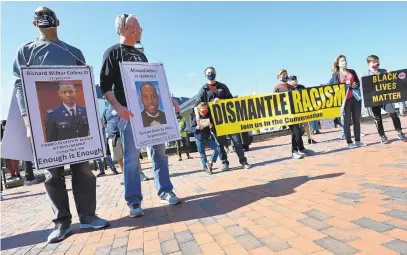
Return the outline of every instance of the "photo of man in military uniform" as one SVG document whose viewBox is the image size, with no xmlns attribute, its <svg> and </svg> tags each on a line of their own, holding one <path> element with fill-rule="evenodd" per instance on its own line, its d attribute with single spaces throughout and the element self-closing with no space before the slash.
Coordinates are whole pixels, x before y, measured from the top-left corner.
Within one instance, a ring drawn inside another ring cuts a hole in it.
<svg viewBox="0 0 407 255">
<path fill-rule="evenodd" d="M 62 104 L 56 108 L 48 111 L 45 123 L 46 133 L 46 142 L 51 142 L 89 136 L 89 127 L 86 109 L 86 107 L 78 105 L 76 102 L 76 90 L 74 84 L 70 81 L 61 81 L 58 85 L 58 94 L 61 99 Z"/>
<path fill-rule="evenodd" d="M 141 113 L 144 127 L 158 126 L 159 125 L 167 124 L 165 112 L 159 110 L 159 102 L 160 98 L 155 87 L 152 83 L 148 82 L 144 82 L 140 88 L 140 99 L 144 107 L 144 109 Z"/>
</svg>

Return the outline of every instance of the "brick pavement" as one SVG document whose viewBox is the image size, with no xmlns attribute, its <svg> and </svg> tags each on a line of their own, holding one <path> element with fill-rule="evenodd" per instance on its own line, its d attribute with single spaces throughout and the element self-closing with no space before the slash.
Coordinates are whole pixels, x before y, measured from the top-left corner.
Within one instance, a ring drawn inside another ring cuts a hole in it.
<svg viewBox="0 0 407 255">
<path fill-rule="evenodd" d="M 315 150 L 318 155 L 300 160 L 290 160 L 289 136 L 280 137 L 254 144 L 247 154 L 253 168 L 248 170 L 235 169 L 231 172 L 208 175 L 200 170 L 198 159 L 178 162 L 176 157 L 170 157 L 172 179 L 176 193 L 184 199 L 184 204 L 174 207 L 162 206 L 156 194 L 153 181 L 143 182 L 145 216 L 137 219 L 128 218 L 129 211 L 123 197 L 122 175 L 98 178 L 98 215 L 111 221 L 111 227 L 101 231 L 80 231 L 71 190 L 69 194 L 74 218 L 74 234 L 62 243 L 46 245 L 45 240 L 52 227 L 50 220 L 52 213 L 42 185 L 5 190 L 5 200 L 1 202 L 1 244 L 2 254 L 184 254 L 252 254 L 289 254 L 407 254 L 407 144 L 396 141 L 389 145 L 383 145 L 379 143 L 374 124 L 363 124 L 362 131 L 368 134 L 363 140 L 369 146 L 353 150 L 347 150 L 343 141 L 339 140 L 339 129 L 322 131 L 315 139 L 324 142 L 307 147 Z M 389 138 L 394 140 L 396 134 L 387 118 L 384 124 Z M 147 174 L 151 176 L 151 163 L 143 163 Z M 229 154 L 233 166 L 238 166 L 235 154 Z M 68 176 L 67 187 L 72 187 Z"/>
</svg>

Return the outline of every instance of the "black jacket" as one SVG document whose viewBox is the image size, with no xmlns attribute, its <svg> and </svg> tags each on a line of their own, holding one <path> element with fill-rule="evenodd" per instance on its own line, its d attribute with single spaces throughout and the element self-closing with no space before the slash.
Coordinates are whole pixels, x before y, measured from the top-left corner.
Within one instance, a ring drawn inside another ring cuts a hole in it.
<svg viewBox="0 0 407 255">
<path fill-rule="evenodd" d="M 210 102 L 214 100 L 215 98 L 224 99 L 229 99 L 233 98 L 233 97 L 228 87 L 224 84 L 217 81 L 216 82 L 216 91 L 212 92 L 209 88 L 208 84 L 205 84 L 201 89 L 198 94 L 196 105 L 197 105 L 202 102 Z"/>
</svg>

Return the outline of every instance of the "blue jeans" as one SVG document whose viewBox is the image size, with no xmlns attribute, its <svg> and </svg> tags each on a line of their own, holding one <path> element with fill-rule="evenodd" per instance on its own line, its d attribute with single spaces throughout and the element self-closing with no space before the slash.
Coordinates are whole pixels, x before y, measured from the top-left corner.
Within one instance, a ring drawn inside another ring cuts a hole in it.
<svg viewBox="0 0 407 255">
<path fill-rule="evenodd" d="M 210 139 L 195 140 L 196 142 L 197 149 L 200 154 L 200 157 L 202 165 L 205 170 L 206 167 L 207 159 L 205 151 L 205 145 L 206 145 L 213 150 L 210 160 L 211 163 L 215 163 L 217 160 L 219 152 L 219 147 L 214 140 Z"/>
<path fill-rule="evenodd" d="M 120 133 L 123 150 L 123 156 L 124 187 L 125 199 L 129 207 L 135 204 L 140 204 L 143 199 L 141 188 L 140 172 L 139 149 L 136 149 L 130 122 L 121 120 L 124 124 L 119 126 Z M 165 152 L 165 145 L 163 144 L 147 148 L 147 149 L 151 156 L 152 162 L 152 167 L 154 171 L 154 180 L 158 196 L 162 197 L 173 191 L 173 186 L 170 180 L 168 161 L 168 157 Z"/>
<path fill-rule="evenodd" d="M 112 159 L 110 156 L 106 156 L 108 157 L 105 157 L 106 162 L 114 173 L 115 170 L 116 172 L 116 168 Z M 101 159 L 98 159 L 97 161 L 99 169 L 100 169 L 100 173 L 104 173 L 105 172 L 104 165 L 105 164 L 103 164 Z"/>
<path fill-rule="evenodd" d="M 230 134 L 232 135 L 228 135 L 232 141 L 234 145 L 235 151 L 239 159 L 240 164 L 248 163 L 247 162 L 247 160 L 245 156 L 244 151 L 241 140 L 238 134 Z M 226 164 L 229 165 L 229 162 L 227 158 L 227 154 L 225 148 L 226 147 L 219 142 L 221 140 L 226 140 L 226 137 L 217 137 L 215 138 L 214 138 L 216 142 L 219 146 L 219 150 L 220 158 L 222 162 L 222 164 Z"/>
<path fill-rule="evenodd" d="M 319 132 L 318 121 L 312 121 L 311 124 L 311 132 L 315 133 L 313 132 Z"/>
</svg>

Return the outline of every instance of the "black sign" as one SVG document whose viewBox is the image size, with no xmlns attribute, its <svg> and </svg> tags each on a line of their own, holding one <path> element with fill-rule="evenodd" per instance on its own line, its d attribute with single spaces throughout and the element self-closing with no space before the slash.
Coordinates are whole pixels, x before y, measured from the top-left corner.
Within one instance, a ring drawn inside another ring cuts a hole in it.
<svg viewBox="0 0 407 255">
<path fill-rule="evenodd" d="M 364 102 L 365 106 L 368 107 L 378 106 L 390 103 L 395 103 L 405 101 L 407 101 L 407 69 L 402 69 L 404 70 L 400 70 L 388 73 L 368 76 L 362 77 L 362 81 Z"/>
</svg>

